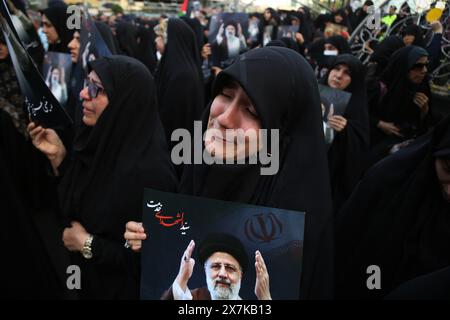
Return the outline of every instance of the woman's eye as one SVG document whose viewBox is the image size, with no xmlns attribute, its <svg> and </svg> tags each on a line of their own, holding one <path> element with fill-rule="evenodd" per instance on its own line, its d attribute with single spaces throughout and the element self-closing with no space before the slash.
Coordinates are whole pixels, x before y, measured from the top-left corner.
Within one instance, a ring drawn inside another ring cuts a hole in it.
<svg viewBox="0 0 450 320">
<path fill-rule="evenodd" d="M 256 112 L 250 108 L 248 108 L 246 109 L 248 113 L 250 113 L 253 117 L 258 118 L 258 116 Z"/>
<path fill-rule="evenodd" d="M 221 94 L 222 95 L 226 97 L 231 99 L 232 98 L 232 94 L 228 92 L 224 91 L 222 91 Z"/>
</svg>

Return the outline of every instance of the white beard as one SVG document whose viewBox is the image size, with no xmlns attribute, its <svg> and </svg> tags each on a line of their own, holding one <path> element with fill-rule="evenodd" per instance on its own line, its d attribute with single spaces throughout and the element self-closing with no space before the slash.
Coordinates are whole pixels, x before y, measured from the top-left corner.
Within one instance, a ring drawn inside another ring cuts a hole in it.
<svg viewBox="0 0 450 320">
<path fill-rule="evenodd" d="M 232 37 L 227 37 L 228 56 L 230 58 L 232 58 L 238 56 L 240 52 L 240 40 L 239 38 L 235 36 L 230 36 Z"/>
<path fill-rule="evenodd" d="M 241 281 L 240 281 L 236 284 L 231 284 L 229 288 L 217 286 L 218 287 L 215 286 L 216 280 L 211 279 L 207 277 L 207 286 L 211 296 L 212 301 L 213 300 L 241 300 L 240 296 L 239 298 L 239 293 L 241 285 Z"/>
</svg>

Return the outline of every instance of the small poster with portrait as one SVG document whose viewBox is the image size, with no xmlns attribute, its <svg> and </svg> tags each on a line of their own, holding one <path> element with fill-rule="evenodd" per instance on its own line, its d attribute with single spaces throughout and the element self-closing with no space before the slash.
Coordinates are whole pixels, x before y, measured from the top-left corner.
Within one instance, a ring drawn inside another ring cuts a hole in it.
<svg viewBox="0 0 450 320">
<path fill-rule="evenodd" d="M 146 189 L 144 193 L 143 210 L 143 226 L 149 236 L 142 244 L 141 255 L 141 299 L 148 300 L 241 300 L 272 299 L 276 300 L 299 299 L 303 255 L 303 245 L 305 222 L 305 213 L 301 212 L 222 201 Z"/>
<path fill-rule="evenodd" d="M 102 57 L 111 56 L 111 52 L 103 39 L 94 22 L 90 16 L 86 8 L 83 8 L 82 14 L 83 13 L 81 22 L 80 47 L 80 58 L 82 61 L 83 67 L 87 65 L 87 62 L 96 58 Z"/>
<path fill-rule="evenodd" d="M 325 85 L 319 84 L 319 89 L 321 100 L 321 104 L 323 119 L 323 127 L 325 136 L 326 144 L 331 145 L 334 140 L 335 134 L 335 130 L 328 125 L 328 121 L 329 117 L 338 115 L 343 116 L 351 97 L 351 93 L 337 89 L 335 89 Z"/>
<path fill-rule="evenodd" d="M 25 101 L 24 108 L 28 115 L 34 122 L 47 128 L 60 129 L 64 129 L 71 125 L 73 121 L 47 86 L 39 71 L 25 48 L 16 35 L 8 10 L 3 1 L 0 1 L 0 30 L 6 43 L 20 89 Z"/>
<path fill-rule="evenodd" d="M 208 38 L 210 45 L 211 43 L 212 57 L 212 64 L 223 69 L 232 63 L 232 61 L 242 53 L 248 50 L 247 42 L 248 34 L 248 15 L 244 13 L 222 13 L 212 17 L 210 25 L 210 32 Z"/>
<path fill-rule="evenodd" d="M 111 52 L 103 39 L 94 22 L 90 16 L 87 9 L 83 7 L 82 14 L 81 24 L 80 39 L 80 51 L 78 64 L 82 67 L 84 71 L 86 76 L 88 72 L 88 62 L 92 61 L 101 57 L 111 56 Z"/>
<path fill-rule="evenodd" d="M 279 26 L 278 29 L 278 39 L 286 38 L 290 38 L 296 41 L 296 33 L 298 32 L 299 28 L 298 26 Z"/>
<path fill-rule="evenodd" d="M 249 19 L 248 30 L 247 42 L 249 46 L 249 49 L 255 47 L 258 43 L 259 39 L 260 27 L 260 21 L 259 17 L 255 14 L 251 15 Z"/>
<path fill-rule="evenodd" d="M 42 67 L 42 75 L 44 79 L 46 84 L 54 96 L 63 107 L 65 107 L 67 103 L 68 99 L 68 94 L 70 86 L 72 63 L 70 54 L 61 53 L 55 52 L 47 52 L 44 58 L 44 61 Z"/>
</svg>

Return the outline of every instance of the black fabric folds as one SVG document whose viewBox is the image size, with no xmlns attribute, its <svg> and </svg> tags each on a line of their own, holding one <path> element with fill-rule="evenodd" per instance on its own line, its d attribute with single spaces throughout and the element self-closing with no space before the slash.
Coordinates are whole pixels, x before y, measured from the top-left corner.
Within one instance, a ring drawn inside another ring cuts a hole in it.
<svg viewBox="0 0 450 320">
<path fill-rule="evenodd" d="M 220 73 L 213 87 L 213 97 L 217 96 L 225 83 L 233 79 L 243 88 L 253 103 L 260 118 L 263 129 L 280 129 L 280 170 L 273 176 L 260 176 L 259 165 L 191 165 L 186 167 L 180 188 L 181 192 L 206 197 L 297 210 L 306 212 L 306 228 L 304 256 L 301 284 L 301 298 L 331 298 L 333 284 L 331 203 L 325 144 L 323 135 L 319 92 L 313 71 L 306 61 L 297 53 L 290 49 L 278 47 L 268 47 L 250 51 L 242 55 L 231 66 Z M 203 118 L 203 129 L 206 129 L 209 113 L 209 107 Z"/>
<path fill-rule="evenodd" d="M 63 214 L 72 221 L 79 221 L 89 233 L 94 235 L 93 251 L 94 257 L 92 261 L 80 261 L 85 280 L 82 294 L 84 298 L 137 298 L 138 292 L 137 274 L 133 272 L 133 268 L 139 265 L 139 257 L 123 247 L 123 230 L 127 221 L 141 221 L 141 205 L 144 187 L 167 191 L 174 191 L 176 187 L 176 180 L 157 110 L 156 88 L 152 76 L 143 64 L 132 58 L 121 56 L 111 56 L 91 62 L 90 67 L 98 74 L 110 102 L 93 128 L 82 124 L 74 142 L 74 153 L 73 158 L 61 182 L 60 193 Z"/>
<path fill-rule="evenodd" d="M 435 166 L 436 152 L 443 152 L 441 157 L 450 157 L 450 117 L 447 117 L 430 133 L 416 140 L 415 143 L 380 162 L 368 172 L 340 213 L 336 223 L 336 284 L 338 298 L 381 298 L 406 281 L 438 270 L 450 266 L 450 215 L 450 204 L 443 195 L 437 176 Z M 369 276 L 366 272 L 367 266 L 378 265 L 381 271 L 381 290 L 367 290 L 366 281 Z"/>
</svg>

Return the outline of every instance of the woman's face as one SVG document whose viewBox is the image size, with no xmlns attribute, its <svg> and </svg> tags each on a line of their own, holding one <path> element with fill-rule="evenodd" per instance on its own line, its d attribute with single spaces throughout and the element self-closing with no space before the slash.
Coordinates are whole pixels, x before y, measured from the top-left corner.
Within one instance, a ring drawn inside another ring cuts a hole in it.
<svg viewBox="0 0 450 320">
<path fill-rule="evenodd" d="M 235 160 L 244 159 L 256 153 L 262 146 L 259 146 L 259 137 L 261 126 L 261 121 L 252 102 L 240 85 L 233 81 L 231 84 L 225 86 L 215 98 L 211 106 L 207 133 L 205 139 L 205 149 L 214 157 L 224 159 L 233 159 Z"/>
<path fill-rule="evenodd" d="M 109 101 L 103 86 L 97 74 L 92 70 L 88 76 L 88 80 L 93 90 L 88 90 L 88 87 L 86 87 L 80 92 L 80 96 L 83 101 L 83 116 L 82 120 L 86 126 L 94 127 L 103 112 L 108 105 Z M 93 91 L 90 94 L 89 91 Z"/>
<path fill-rule="evenodd" d="M 264 13 L 264 18 L 267 22 L 268 21 L 272 18 L 272 14 L 271 14 L 270 10 L 265 10 Z"/>
<path fill-rule="evenodd" d="M 77 31 L 75 31 L 73 37 L 71 41 L 68 45 L 69 50 L 70 48 L 71 59 L 73 63 L 77 63 L 79 55 L 80 47 L 80 33 Z"/>
<path fill-rule="evenodd" d="M 421 57 L 421 58 L 416 61 L 418 62 L 416 62 L 408 73 L 408 80 L 414 84 L 421 84 L 425 77 L 428 71 L 428 57 Z"/>
<path fill-rule="evenodd" d="M 344 90 L 350 85 L 351 81 L 351 76 L 350 71 L 347 65 L 342 64 L 338 64 L 340 65 L 335 66 L 330 72 L 328 79 L 328 85 L 332 88 L 338 89 L 340 90 Z"/>
<path fill-rule="evenodd" d="M 5 59 L 9 56 L 9 52 L 6 44 L 0 42 L 0 60 L 4 60 Z"/>
<path fill-rule="evenodd" d="M 55 28 L 48 18 L 44 15 L 43 14 L 42 23 L 43 31 L 45 34 L 47 38 L 49 44 L 55 44 L 58 42 L 59 38 L 59 36 Z"/>
<path fill-rule="evenodd" d="M 415 39 L 415 36 L 413 35 L 405 35 L 403 38 L 403 42 L 405 46 L 409 46 L 413 44 Z"/>
<path fill-rule="evenodd" d="M 338 24 L 339 24 L 343 21 L 343 17 L 341 15 L 338 15 L 334 16 L 334 21 Z"/>
<path fill-rule="evenodd" d="M 52 81 L 54 82 L 58 82 L 60 78 L 60 72 L 58 68 L 54 68 L 52 72 Z"/>
<path fill-rule="evenodd" d="M 329 43 L 326 43 L 324 46 L 324 55 L 329 56 L 337 56 L 339 54 L 339 50 L 333 45 Z"/>
<path fill-rule="evenodd" d="M 450 202 L 450 160 L 448 159 L 436 159 L 435 162 L 436 171 L 437 177 L 442 189 L 443 195 L 446 200 Z"/>
</svg>

